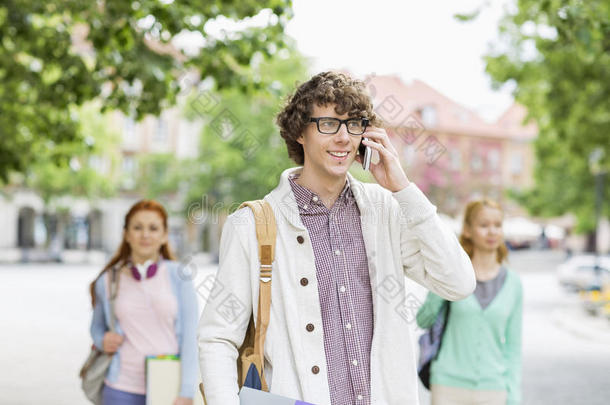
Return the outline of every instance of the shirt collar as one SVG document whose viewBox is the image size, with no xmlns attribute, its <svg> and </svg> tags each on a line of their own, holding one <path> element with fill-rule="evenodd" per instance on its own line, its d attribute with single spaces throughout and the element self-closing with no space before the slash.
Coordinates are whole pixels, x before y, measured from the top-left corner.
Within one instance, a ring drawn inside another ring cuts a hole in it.
<svg viewBox="0 0 610 405">
<path fill-rule="evenodd" d="M 295 180 L 300 177 L 300 173 L 289 173 L 288 179 L 296 200 L 300 213 L 310 214 L 317 213 L 321 211 L 329 211 L 323 203 L 321 197 L 309 189 L 297 183 Z M 349 181 L 346 179 L 345 185 L 336 201 L 334 206 L 338 206 L 338 204 L 346 204 L 353 200 L 353 194 L 352 194 Z"/>
</svg>

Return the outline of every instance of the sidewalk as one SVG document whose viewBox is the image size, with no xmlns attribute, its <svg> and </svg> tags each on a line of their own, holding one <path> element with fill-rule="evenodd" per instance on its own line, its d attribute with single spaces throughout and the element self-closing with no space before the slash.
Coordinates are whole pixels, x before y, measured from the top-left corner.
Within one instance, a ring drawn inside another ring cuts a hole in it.
<svg viewBox="0 0 610 405">
<path fill-rule="evenodd" d="M 602 343 L 606 343 L 610 342 L 610 320 L 601 316 L 593 316 L 587 313 L 581 305 L 580 307 L 556 309 L 551 314 L 551 318 L 556 325 L 574 334 L 587 339 Z"/>
</svg>

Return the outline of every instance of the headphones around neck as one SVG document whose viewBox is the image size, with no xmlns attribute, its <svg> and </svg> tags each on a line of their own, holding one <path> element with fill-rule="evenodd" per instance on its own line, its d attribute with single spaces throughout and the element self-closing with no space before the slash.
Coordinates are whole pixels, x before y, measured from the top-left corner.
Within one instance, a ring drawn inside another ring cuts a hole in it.
<svg viewBox="0 0 610 405">
<path fill-rule="evenodd" d="M 147 266 L 146 273 L 146 279 L 148 279 L 154 277 L 157 272 L 158 268 L 158 263 L 155 262 Z M 133 276 L 137 281 L 141 281 L 142 277 L 139 270 L 138 269 L 134 264 L 130 262 L 129 265 Z"/>
</svg>

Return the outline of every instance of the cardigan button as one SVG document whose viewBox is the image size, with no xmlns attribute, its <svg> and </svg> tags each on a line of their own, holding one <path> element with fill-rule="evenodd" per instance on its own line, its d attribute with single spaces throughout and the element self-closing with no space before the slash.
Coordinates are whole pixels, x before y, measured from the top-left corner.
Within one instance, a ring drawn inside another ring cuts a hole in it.
<svg viewBox="0 0 610 405">
<path fill-rule="evenodd" d="M 319 367 L 317 366 L 313 366 L 311 370 L 313 374 L 318 374 L 320 371 Z"/>
<path fill-rule="evenodd" d="M 308 332 L 312 332 L 315 328 L 313 324 L 310 323 L 306 325 L 306 329 Z"/>
<path fill-rule="evenodd" d="M 304 239 L 303 236 L 299 235 L 298 237 L 297 235 L 297 241 L 299 244 L 303 244 L 304 243 Z"/>
<path fill-rule="evenodd" d="M 308 284 L 308 279 L 304 277 L 302 279 L 301 277 L 300 284 L 303 286 L 307 286 Z"/>
</svg>

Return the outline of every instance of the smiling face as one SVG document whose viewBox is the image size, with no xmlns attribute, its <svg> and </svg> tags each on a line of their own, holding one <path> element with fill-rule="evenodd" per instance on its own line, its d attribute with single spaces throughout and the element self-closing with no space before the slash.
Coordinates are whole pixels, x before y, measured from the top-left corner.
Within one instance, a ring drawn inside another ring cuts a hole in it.
<svg viewBox="0 0 610 405">
<path fill-rule="evenodd" d="M 131 249 L 132 259 L 137 263 L 142 263 L 148 260 L 156 260 L 159 254 L 161 246 L 167 242 L 168 238 L 167 231 L 164 226 L 162 217 L 158 212 L 150 210 L 140 210 L 133 215 L 130 220 L 127 228 L 125 231 L 125 239 Z"/>
<path fill-rule="evenodd" d="M 308 125 L 303 133 L 297 140 L 303 147 L 304 153 L 304 170 L 314 173 L 318 176 L 328 178 L 344 178 L 350 166 L 355 159 L 362 136 L 355 136 L 348 133 L 345 124 L 341 125 L 339 131 L 333 135 L 319 133 L 316 124 L 317 123 L 313 122 Z M 347 114 L 339 115 L 335 112 L 335 105 L 332 104 L 324 106 L 313 105 L 312 118 L 323 117 L 333 117 L 343 120 L 349 118 L 360 118 L 358 117 L 349 117 Z"/>
<path fill-rule="evenodd" d="M 484 251 L 496 251 L 502 242 L 503 244 L 503 233 L 502 226 L 503 214 L 499 209 L 483 206 L 476 215 L 473 216 L 471 224 L 464 229 L 464 235 L 472 240 L 475 250 Z"/>
</svg>

